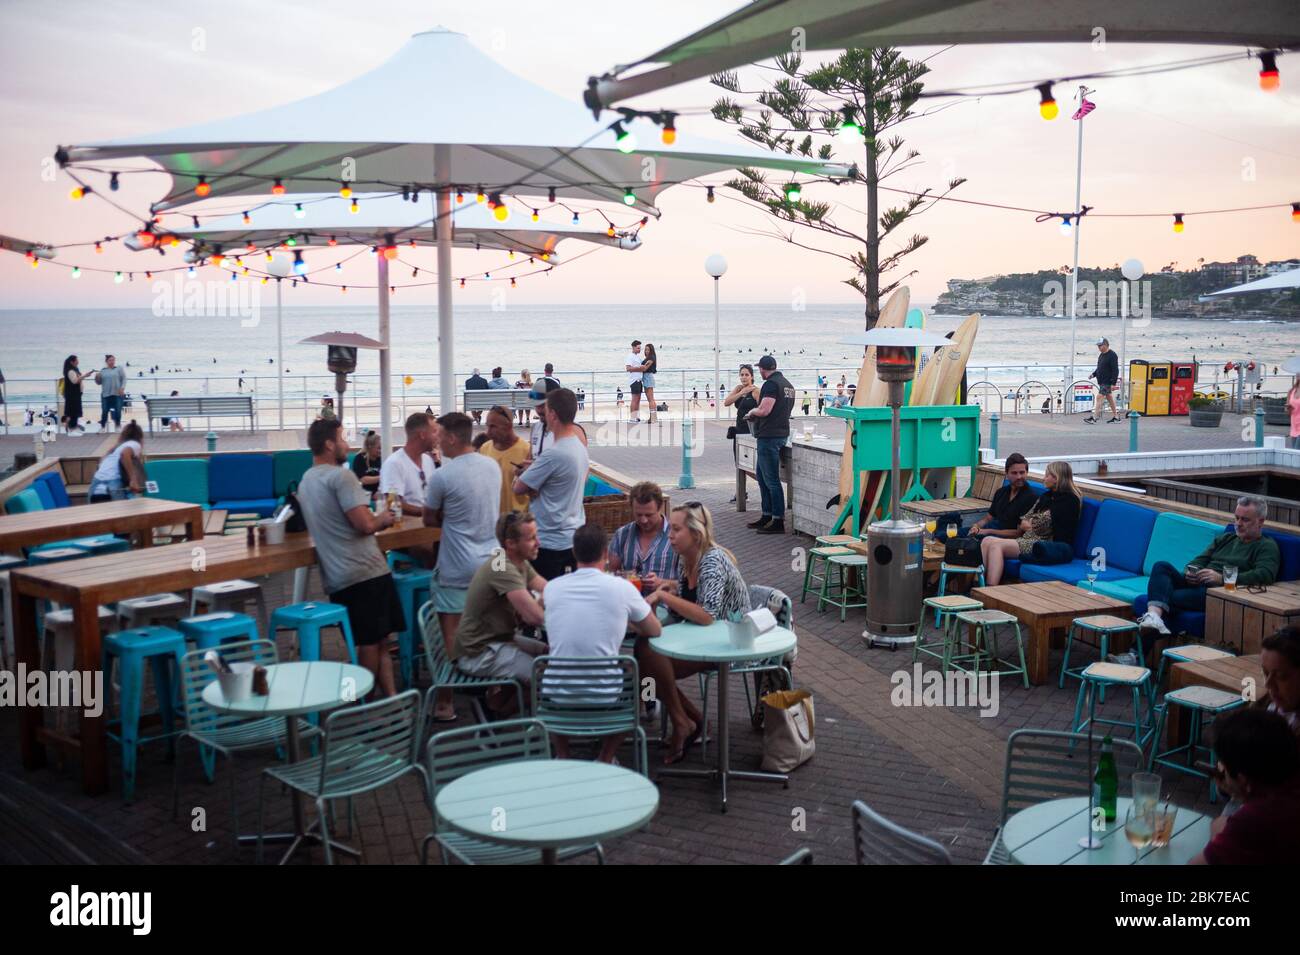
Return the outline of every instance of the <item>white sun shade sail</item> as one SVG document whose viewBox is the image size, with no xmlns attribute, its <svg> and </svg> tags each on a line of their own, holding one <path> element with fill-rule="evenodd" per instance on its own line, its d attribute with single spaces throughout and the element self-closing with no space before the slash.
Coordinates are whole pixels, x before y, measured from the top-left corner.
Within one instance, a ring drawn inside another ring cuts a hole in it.
<svg viewBox="0 0 1300 955">
<path fill-rule="evenodd" d="M 795 50 L 837 50 L 849 47 L 919 46 L 958 44 L 1047 43 L 1091 43 L 1097 27 L 1104 29 L 1106 42 L 1210 44 L 1274 49 L 1300 46 L 1300 5 L 1294 0 L 1258 0 L 1226 6 L 1219 0 L 758 0 L 676 42 L 633 63 L 616 67 L 592 83 L 585 96 L 592 109 Z M 629 76 L 631 70 L 655 64 L 661 66 Z"/>
<path fill-rule="evenodd" d="M 389 239 L 426 245 L 436 244 L 433 234 L 436 217 L 430 201 L 411 202 L 398 195 L 355 194 L 358 213 L 349 212 L 351 202 L 332 193 L 302 195 L 288 201 L 280 199 L 249 207 L 251 223 L 245 224 L 242 213 L 209 220 L 197 227 L 167 229 L 167 233 L 225 248 L 250 243 L 257 245 L 277 244 L 288 236 L 306 236 L 325 241 L 332 237 L 341 245 L 371 245 Z M 558 243 L 568 238 L 629 250 L 641 247 L 639 236 L 618 230 L 612 238 L 604 221 L 587 225 L 557 224 L 545 221 L 531 222 L 531 216 L 516 207 L 506 222 L 498 221 L 487 207 L 468 195 L 464 203 L 452 207 L 452 243 L 457 247 L 507 250 L 528 255 L 555 254 Z M 299 219 L 295 208 L 300 205 L 306 215 Z"/>
<path fill-rule="evenodd" d="M 654 197 L 672 184 L 744 165 L 840 177 L 847 175 L 847 166 L 785 156 L 743 143 L 719 144 L 680 130 L 675 146 L 661 146 L 658 127 L 646 119 L 633 121 L 628 128 L 645 147 L 627 155 L 615 147 L 615 135 L 578 104 L 519 77 L 476 49 L 463 34 L 438 29 L 414 35 L 393 57 L 375 69 L 323 93 L 257 112 L 170 131 L 61 148 L 66 163 L 99 166 L 117 158 L 148 157 L 174 176 L 167 194 L 154 208 L 160 210 L 195 201 L 198 176 L 207 176 L 212 196 L 266 194 L 277 176 L 289 193 L 320 192 L 348 178 L 358 191 L 394 191 L 408 184 L 490 188 L 517 195 L 545 195 L 552 186 L 562 196 L 623 202 L 626 188 L 633 188 L 638 209 L 654 212 Z"/>
<path fill-rule="evenodd" d="M 1300 288 L 1300 265 L 1295 268 L 1281 272 L 1240 285 L 1209 293 L 1204 298 L 1257 292 L 1286 290 Z"/>
</svg>

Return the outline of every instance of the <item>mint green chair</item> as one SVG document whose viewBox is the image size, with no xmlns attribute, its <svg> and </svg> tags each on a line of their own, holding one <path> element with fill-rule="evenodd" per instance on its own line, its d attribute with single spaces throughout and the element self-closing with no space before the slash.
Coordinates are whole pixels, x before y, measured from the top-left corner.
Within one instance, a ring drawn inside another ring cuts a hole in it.
<svg viewBox="0 0 1300 955">
<path fill-rule="evenodd" d="M 1029 686 L 1023 640 L 1018 619 L 1009 613 L 992 609 L 956 611 L 954 629 L 958 623 L 973 627 L 973 651 L 969 658 L 973 660 L 974 672 L 979 673 L 982 659 L 988 656 L 988 671 L 996 676 L 1021 674 L 1026 690 Z M 1018 656 L 1018 663 L 999 657 L 999 629 L 1011 627 L 1015 638 Z M 957 669 L 966 672 L 959 662 L 966 658 L 949 653 L 949 663 Z"/>
<path fill-rule="evenodd" d="M 1131 635 L 1136 656 L 1140 663 L 1146 662 L 1140 629 L 1134 621 L 1106 614 L 1074 618 L 1068 630 L 1057 687 L 1064 688 L 1066 676 L 1080 679 L 1083 668 L 1069 669 L 1069 660 L 1072 644 L 1077 634 L 1093 633 L 1099 637 L 1099 660 L 1105 661 L 1108 655 L 1111 637 L 1121 634 Z M 1149 701 L 1154 705 L 1154 685 L 1148 684 Z M 1105 684 L 1099 687 L 1099 698 L 1101 703 L 1105 703 Z"/>
<path fill-rule="evenodd" d="M 1194 776 L 1210 779 L 1210 802 L 1217 802 L 1217 788 L 1208 770 L 1216 765 L 1217 760 L 1213 747 L 1204 742 L 1204 727 L 1218 715 L 1242 707 L 1246 703 L 1240 694 L 1204 686 L 1188 686 L 1167 693 L 1159 709 L 1154 735 L 1155 740 L 1148 763 L 1148 770 L 1157 764 Z M 1157 753 L 1170 705 L 1189 710 L 1188 742 Z M 1199 769 L 1199 765 L 1207 765 L 1207 770 Z"/>
<path fill-rule="evenodd" d="M 940 595 L 924 599 L 922 604 L 935 612 L 935 628 L 939 635 L 939 641 L 926 640 L 924 633 L 918 633 L 913 652 L 913 664 L 923 654 L 939 659 L 945 675 L 955 659 L 963 659 L 957 652 L 960 641 L 960 634 L 956 627 L 956 614 L 984 609 L 980 601 L 962 595 Z M 936 644 L 940 650 L 935 650 Z"/>
<path fill-rule="evenodd" d="M 1103 662 L 1094 662 L 1081 671 L 1072 728 L 1077 734 L 1094 724 L 1105 724 L 1132 728 L 1134 733 L 1132 740 L 1140 749 L 1155 732 L 1154 714 L 1149 695 L 1151 671 L 1143 666 L 1133 666 Z M 1132 694 L 1133 720 L 1095 717 L 1098 690 L 1106 685 L 1129 688 Z M 1141 704 L 1143 696 L 1147 696 L 1147 713 L 1143 717 Z M 1082 711 L 1086 699 L 1090 713 L 1086 719 L 1082 718 Z"/>
<path fill-rule="evenodd" d="M 203 773 L 209 783 L 214 782 L 217 754 L 223 756 L 228 764 L 234 845 L 237 849 L 241 841 L 251 841 L 252 837 L 239 835 L 238 804 L 234 755 L 238 753 L 277 749 L 286 745 L 286 722 L 280 717 L 251 718 L 217 712 L 203 700 L 203 691 L 215 678 L 204 658 L 205 650 L 195 650 L 184 655 L 181 664 L 181 683 L 185 728 L 178 737 L 174 773 L 172 817 L 176 820 L 178 814 L 183 742 L 188 739 L 197 744 Z M 279 661 L 274 642 L 258 639 L 240 643 L 229 643 L 222 646 L 221 653 L 227 662 L 249 662 L 267 667 Z M 321 731 L 301 717 L 298 722 L 301 739 L 314 739 Z"/>
<path fill-rule="evenodd" d="M 868 557 L 851 551 L 845 554 L 831 554 L 826 559 L 826 568 L 821 580 L 821 589 L 818 596 L 817 609 L 820 613 L 826 604 L 840 608 L 840 620 L 845 621 L 848 609 L 858 609 L 867 607 L 867 597 L 865 589 Z"/>
<path fill-rule="evenodd" d="M 603 657 L 556 657 L 545 655 L 534 658 L 531 685 L 532 716 L 544 723 L 551 734 L 588 739 L 631 734 L 634 753 L 634 768 L 648 777 L 646 736 L 639 719 L 639 681 L 637 661 L 631 656 Z"/>
<path fill-rule="evenodd" d="M 424 839 L 421 849 L 421 864 L 427 864 L 430 844 L 437 843 L 442 863 L 447 864 L 453 859 L 461 864 L 536 865 L 542 862 L 542 850 L 493 844 L 456 832 L 445 825 L 437 812 L 435 800 L 438 792 L 446 785 L 469 773 L 502 763 L 551 759 L 549 735 L 545 724 L 538 719 L 516 719 L 446 731 L 431 737 L 426 750 L 426 765 L 429 783 L 429 804 L 433 819 L 433 831 Z M 594 851 L 600 864 L 604 863 L 603 848 L 597 843 L 560 849 L 556 857 L 561 860 Z"/>
<path fill-rule="evenodd" d="M 487 723 L 487 716 L 481 704 L 480 698 L 485 690 L 495 686 L 508 687 L 514 690 L 518 712 L 524 712 L 523 687 L 516 681 L 509 678 L 477 677 L 467 674 L 456 667 L 447 654 L 443 632 L 432 602 L 426 602 L 421 606 L 417 615 L 417 621 L 422 641 L 423 656 L 431 676 L 430 698 L 434 698 L 439 689 L 449 689 L 454 693 L 471 694 L 476 716 L 480 722 Z M 430 706 L 428 716 L 433 712 Z"/>
<path fill-rule="evenodd" d="M 832 556 L 855 553 L 849 548 L 839 545 L 812 547 L 807 553 L 805 573 L 800 601 L 803 603 L 810 591 L 821 591 L 821 586 L 828 571 L 827 560 Z M 823 563 L 819 574 L 817 567 L 819 561 Z M 814 588 L 814 584 L 819 585 Z"/>
<path fill-rule="evenodd" d="M 145 459 L 146 478 L 157 485 L 157 491 L 146 491 L 146 496 L 200 505 L 205 509 L 210 506 L 207 460 L 199 459 Z"/>
<path fill-rule="evenodd" d="M 327 717 L 318 755 L 289 764 L 264 769 L 259 783 L 257 861 L 262 862 L 264 838 L 264 792 L 267 779 L 272 779 L 313 799 L 317 809 L 321 841 L 327 866 L 333 864 L 328 807 L 329 801 L 355 797 L 386 786 L 409 774 L 418 775 L 427 792 L 428 778 L 417 756 L 417 729 L 422 721 L 419 691 L 412 689 L 397 695 L 368 704 L 347 707 L 333 712 Z"/>
</svg>

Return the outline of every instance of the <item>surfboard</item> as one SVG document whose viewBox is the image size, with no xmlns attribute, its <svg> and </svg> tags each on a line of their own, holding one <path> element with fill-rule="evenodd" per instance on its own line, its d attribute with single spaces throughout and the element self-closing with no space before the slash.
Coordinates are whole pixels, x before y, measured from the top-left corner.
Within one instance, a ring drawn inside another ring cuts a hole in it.
<svg viewBox="0 0 1300 955">
<path fill-rule="evenodd" d="M 914 381 L 910 406 L 954 404 L 979 328 L 980 316 L 972 313 L 953 333 L 950 344 L 936 349 Z M 953 470 L 947 468 L 926 470 L 922 474 L 922 481 L 928 488 L 932 488 L 931 480 L 943 481 L 942 475 Z M 910 475 L 902 475 L 900 479 L 900 497 L 910 487 Z"/>
<path fill-rule="evenodd" d="M 856 407 L 879 406 L 885 401 L 879 388 L 885 384 L 878 381 L 875 368 L 875 347 L 869 347 L 864 350 L 864 356 L 852 404 Z M 875 328 L 892 328 L 901 327 L 906 319 L 910 302 L 910 290 L 904 286 L 896 290 L 883 307 Z M 835 506 L 851 499 L 853 485 L 853 458 L 851 440 L 853 428 L 846 423 L 839 477 L 839 493 L 827 506 Z M 862 472 L 865 476 L 871 472 Z"/>
</svg>

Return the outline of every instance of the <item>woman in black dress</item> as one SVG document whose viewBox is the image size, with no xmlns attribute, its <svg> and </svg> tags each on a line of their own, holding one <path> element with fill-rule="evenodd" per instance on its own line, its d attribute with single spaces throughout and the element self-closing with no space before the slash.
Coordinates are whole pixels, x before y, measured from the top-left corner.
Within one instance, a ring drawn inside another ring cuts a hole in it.
<svg viewBox="0 0 1300 955">
<path fill-rule="evenodd" d="M 649 422 L 653 423 L 657 421 L 657 406 L 654 394 L 655 378 L 657 371 L 657 356 L 654 346 L 650 343 L 646 343 L 644 350 L 644 360 L 645 370 L 642 375 L 643 388 L 649 408 Z"/>
<path fill-rule="evenodd" d="M 367 432 L 363 448 L 353 459 L 352 468 L 365 490 L 374 498 L 378 490 L 380 478 L 381 458 L 381 436 L 376 432 L 372 430 Z"/>
<path fill-rule="evenodd" d="M 62 375 L 62 388 L 64 399 L 64 410 L 61 420 L 65 427 L 66 433 L 72 434 L 74 430 L 81 430 L 79 420 L 83 415 L 82 392 L 82 381 L 84 377 L 78 367 L 78 356 L 70 355 L 65 359 Z"/>
<path fill-rule="evenodd" d="M 735 436 L 750 433 L 749 423 L 745 415 L 758 406 L 759 387 L 754 382 L 753 366 L 747 363 L 739 366 L 739 382 L 729 393 L 723 402 L 724 406 L 735 406 L 737 414 L 736 424 L 730 431 L 733 441 L 733 458 L 738 464 L 738 448 Z"/>
</svg>

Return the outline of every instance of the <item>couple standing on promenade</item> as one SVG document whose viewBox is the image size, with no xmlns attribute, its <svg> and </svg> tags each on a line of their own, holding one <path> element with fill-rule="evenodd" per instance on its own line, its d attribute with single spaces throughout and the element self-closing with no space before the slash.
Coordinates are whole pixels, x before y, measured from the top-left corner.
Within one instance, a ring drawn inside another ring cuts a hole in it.
<svg viewBox="0 0 1300 955">
<path fill-rule="evenodd" d="M 652 343 L 644 343 L 644 353 L 641 340 L 632 340 L 631 350 L 625 358 L 625 368 L 631 393 L 630 423 L 640 422 L 639 411 L 642 394 L 644 393 L 649 406 L 649 422 L 655 422 L 657 409 L 654 393 L 655 377 L 658 369 L 656 352 Z"/>
</svg>

